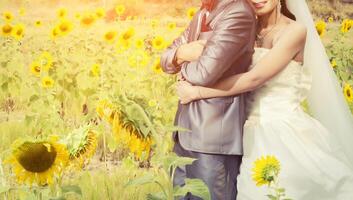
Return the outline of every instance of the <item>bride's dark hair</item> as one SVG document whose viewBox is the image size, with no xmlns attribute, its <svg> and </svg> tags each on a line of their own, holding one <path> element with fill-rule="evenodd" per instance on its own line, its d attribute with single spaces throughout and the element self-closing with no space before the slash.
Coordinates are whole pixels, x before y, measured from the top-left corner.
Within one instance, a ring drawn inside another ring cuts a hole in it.
<svg viewBox="0 0 353 200">
<path fill-rule="evenodd" d="M 286 4 L 286 0 L 280 0 L 281 8 L 281 13 L 287 17 L 295 21 L 296 19 L 295 15 L 289 11 L 287 6 Z"/>
</svg>

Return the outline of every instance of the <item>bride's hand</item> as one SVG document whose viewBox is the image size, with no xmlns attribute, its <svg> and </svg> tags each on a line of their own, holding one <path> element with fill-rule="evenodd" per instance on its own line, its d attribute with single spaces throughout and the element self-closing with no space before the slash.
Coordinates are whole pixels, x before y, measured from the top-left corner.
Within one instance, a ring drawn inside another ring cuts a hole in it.
<svg viewBox="0 0 353 200">
<path fill-rule="evenodd" d="M 176 88 L 177 94 L 182 105 L 183 104 L 187 104 L 193 101 L 198 99 L 199 98 L 198 93 L 199 95 L 197 86 L 192 86 L 189 82 L 185 81 L 180 81 L 179 83 L 178 81 Z"/>
<path fill-rule="evenodd" d="M 207 40 L 198 40 L 180 46 L 177 51 L 177 56 L 178 60 L 182 61 L 186 61 L 190 62 L 198 60 L 199 58 L 202 54 L 205 46 L 207 42 Z"/>
</svg>

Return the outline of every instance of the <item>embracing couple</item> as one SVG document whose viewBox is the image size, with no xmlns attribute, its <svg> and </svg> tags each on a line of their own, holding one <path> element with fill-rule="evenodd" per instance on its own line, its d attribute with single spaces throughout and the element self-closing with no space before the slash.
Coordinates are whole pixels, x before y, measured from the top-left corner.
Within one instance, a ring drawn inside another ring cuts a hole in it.
<svg viewBox="0 0 353 200">
<path fill-rule="evenodd" d="M 314 26 L 313 20 L 305 0 L 202 0 L 202 6 L 184 32 L 162 55 L 161 62 L 163 70 L 169 74 L 178 74 L 177 92 L 180 100 L 178 107 L 175 124 L 191 131 L 180 131 L 172 134 L 175 142 L 174 151 L 180 156 L 196 158 L 192 165 L 177 169 L 173 184 L 183 186 L 185 178 L 200 178 L 207 184 L 213 200 L 260 200 L 268 198 L 266 188 L 258 188 L 252 178 L 252 163 L 262 156 L 271 155 L 276 156 L 281 163 L 280 185 L 286 188 L 286 195 L 295 200 L 353 200 L 353 120 L 336 79 Z M 306 98 L 314 119 L 302 110 L 301 103 Z M 189 194 L 182 199 L 201 199 L 196 196 Z"/>
</svg>

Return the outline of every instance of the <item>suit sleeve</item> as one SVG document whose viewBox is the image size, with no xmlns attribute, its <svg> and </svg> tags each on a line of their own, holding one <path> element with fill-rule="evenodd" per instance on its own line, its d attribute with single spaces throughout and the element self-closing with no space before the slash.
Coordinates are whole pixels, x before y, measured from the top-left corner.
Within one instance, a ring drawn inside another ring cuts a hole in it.
<svg viewBox="0 0 353 200">
<path fill-rule="evenodd" d="M 199 14 L 199 12 L 197 12 L 192 20 L 188 26 L 185 30 L 178 38 L 173 41 L 172 45 L 167 48 L 161 55 L 161 66 L 164 72 L 170 74 L 174 74 L 179 72 L 181 66 L 177 66 L 174 61 L 176 52 L 179 46 L 188 43 L 188 40 L 192 24 L 195 23 L 197 23 L 197 19 Z"/>
<path fill-rule="evenodd" d="M 223 17 L 220 21 L 218 21 L 213 34 L 208 41 L 202 54 L 197 61 L 183 63 L 182 66 L 181 72 L 184 78 L 193 85 L 206 86 L 210 86 L 217 82 L 239 57 L 242 53 L 246 51 L 246 47 L 253 30 L 255 20 L 252 14 L 246 9 L 237 7 L 233 7 Z"/>
</svg>

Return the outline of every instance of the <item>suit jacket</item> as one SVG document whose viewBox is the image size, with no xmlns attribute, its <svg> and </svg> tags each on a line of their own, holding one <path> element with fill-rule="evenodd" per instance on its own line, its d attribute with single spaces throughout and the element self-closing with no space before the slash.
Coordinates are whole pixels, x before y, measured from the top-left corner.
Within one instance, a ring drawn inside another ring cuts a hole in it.
<svg viewBox="0 0 353 200">
<path fill-rule="evenodd" d="M 176 53 L 177 48 L 183 44 L 200 39 L 207 39 L 207 43 L 201 56 L 198 61 L 188 62 L 181 64 L 181 73 L 186 80 L 194 85 L 203 86 L 211 86 L 220 80 L 236 74 L 246 72 L 251 63 L 254 50 L 254 45 L 256 30 L 256 20 L 254 12 L 246 0 L 218 0 L 216 7 L 210 12 L 206 21 L 212 31 L 201 33 L 200 28 L 201 20 L 204 13 L 205 9 L 198 11 L 189 25 L 182 35 L 174 41 L 172 45 L 161 55 L 161 64 L 164 72 L 174 74 L 179 72 L 173 61 Z M 243 126 L 246 119 L 245 112 L 245 94 L 221 98 L 214 98 L 195 101 L 185 105 L 178 104 L 178 108 L 175 120 L 175 125 L 183 127 L 191 131 L 181 131 L 173 133 L 174 139 L 177 133 L 181 145 L 187 150 L 205 153 L 219 154 L 238 155 L 242 155 L 242 142 Z"/>
</svg>

